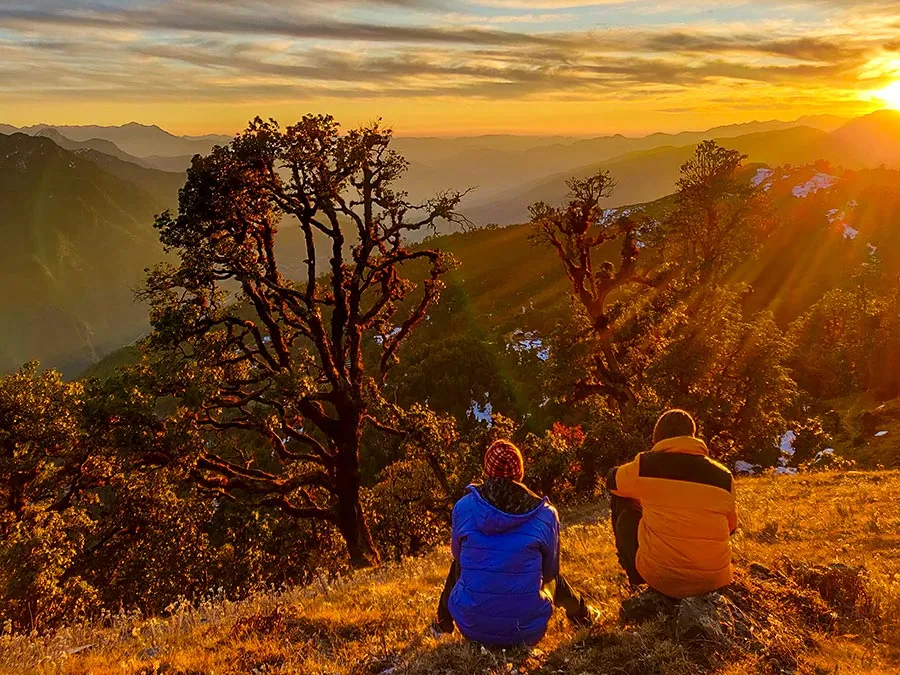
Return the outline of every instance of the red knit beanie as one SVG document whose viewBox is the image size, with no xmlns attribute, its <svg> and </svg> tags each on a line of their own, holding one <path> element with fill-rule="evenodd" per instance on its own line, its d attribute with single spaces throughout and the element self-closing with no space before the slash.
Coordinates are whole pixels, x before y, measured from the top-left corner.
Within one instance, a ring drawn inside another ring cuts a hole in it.
<svg viewBox="0 0 900 675">
<path fill-rule="evenodd" d="M 484 467 L 485 475 L 489 478 L 509 478 L 516 481 L 521 481 L 524 477 L 524 460 L 521 452 L 514 444 L 507 440 L 498 440 L 493 443 L 486 452 L 484 460 Z"/>
</svg>

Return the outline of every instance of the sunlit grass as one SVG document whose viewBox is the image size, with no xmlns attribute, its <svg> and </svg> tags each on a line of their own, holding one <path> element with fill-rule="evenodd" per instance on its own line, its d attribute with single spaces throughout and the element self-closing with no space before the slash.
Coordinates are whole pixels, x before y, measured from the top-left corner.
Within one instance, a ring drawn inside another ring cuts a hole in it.
<svg viewBox="0 0 900 675">
<path fill-rule="evenodd" d="M 257 595 L 236 603 L 217 596 L 193 606 L 174 607 L 166 619 L 124 615 L 85 625 L 71 626 L 45 638 L 22 636 L 0 638 L 0 672 L 112 675 L 161 672 L 178 673 L 334 673 L 375 674 L 395 667 L 394 674 L 527 673 L 696 673 L 695 655 L 656 626 L 624 633 L 617 624 L 624 579 L 617 567 L 605 509 L 600 506 L 570 514 L 564 536 L 563 572 L 590 595 L 604 618 L 588 640 L 586 631 L 575 632 L 556 611 L 547 636 L 536 651 L 483 652 L 455 635 L 436 640 L 425 636 L 450 558 L 447 548 L 379 570 L 357 573 L 353 578 L 331 585 L 324 581 L 308 587 Z M 819 474 L 740 480 L 738 487 L 742 524 L 735 538 L 735 556 L 739 563 L 755 561 L 770 565 L 785 555 L 792 560 L 866 567 L 873 604 L 870 618 L 843 638 L 823 637 L 806 657 L 808 673 L 884 673 L 900 665 L 900 472 Z M 734 674 L 759 672 L 760 664 L 749 656 L 722 666 L 714 672 Z"/>
</svg>

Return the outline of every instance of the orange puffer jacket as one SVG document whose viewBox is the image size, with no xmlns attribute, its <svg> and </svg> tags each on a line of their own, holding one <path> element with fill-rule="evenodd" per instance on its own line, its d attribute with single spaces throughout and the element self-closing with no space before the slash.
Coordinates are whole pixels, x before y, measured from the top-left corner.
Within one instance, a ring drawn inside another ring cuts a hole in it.
<svg viewBox="0 0 900 675">
<path fill-rule="evenodd" d="M 607 485 L 614 495 L 639 500 L 643 510 L 638 532 L 637 569 L 650 586 L 663 594 L 678 599 L 710 592 L 729 584 L 732 580 L 730 536 L 738 525 L 732 473 L 725 466 L 709 458 L 706 443 L 694 437 L 675 437 L 659 442 L 648 452 L 640 453 L 633 461 L 610 472 Z"/>
</svg>

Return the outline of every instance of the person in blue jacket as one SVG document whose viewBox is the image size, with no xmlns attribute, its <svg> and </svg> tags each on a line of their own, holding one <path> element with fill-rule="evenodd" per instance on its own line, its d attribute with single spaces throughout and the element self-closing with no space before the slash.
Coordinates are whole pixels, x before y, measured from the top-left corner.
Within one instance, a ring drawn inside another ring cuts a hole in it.
<svg viewBox="0 0 900 675">
<path fill-rule="evenodd" d="M 557 512 L 546 497 L 539 497 L 524 485 L 524 462 L 520 450 L 509 441 L 501 440 L 490 445 L 484 460 L 485 482 L 468 486 L 465 495 L 455 504 L 452 515 L 452 553 L 454 559 L 441 597 L 436 620 L 432 625 L 432 634 L 452 633 L 455 624 L 466 639 L 486 645 L 501 647 L 536 644 L 544 637 L 554 604 L 562 607 L 575 625 L 591 625 L 596 613 L 560 574 L 559 518 Z"/>
</svg>

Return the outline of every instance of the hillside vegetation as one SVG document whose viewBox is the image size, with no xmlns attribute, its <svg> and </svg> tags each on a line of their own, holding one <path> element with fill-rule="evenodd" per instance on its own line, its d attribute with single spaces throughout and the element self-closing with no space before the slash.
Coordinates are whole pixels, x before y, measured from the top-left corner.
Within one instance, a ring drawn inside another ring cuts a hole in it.
<svg viewBox="0 0 900 675">
<path fill-rule="evenodd" d="M 103 354 L 146 331 L 146 309 L 133 302 L 132 292 L 142 278 L 143 268 L 162 259 L 162 249 L 151 226 L 153 215 L 172 204 L 162 200 L 162 193 L 172 194 L 182 180 L 107 156 L 107 168 L 102 168 L 88 156 L 63 150 L 49 138 L 18 135 L 0 136 L 0 234 L 4 243 L 0 256 L 4 291 L 0 299 L 0 370 L 8 371 L 37 356 L 69 373 L 77 372 Z"/>
<path fill-rule="evenodd" d="M 673 192 L 681 164 L 691 156 L 698 142 L 709 137 L 747 154 L 750 162 L 800 166 L 828 159 L 839 174 L 845 168 L 897 167 L 897 114 L 885 111 L 850 122 L 834 116 L 804 118 L 791 122 L 760 122 L 678 134 L 654 134 L 641 138 L 614 136 L 591 138 L 488 136 L 465 139 L 399 138 L 393 144 L 410 161 L 410 169 L 398 181 L 414 200 L 425 199 L 442 190 L 476 188 L 461 198 L 460 211 L 477 226 L 528 222 L 528 206 L 536 201 L 559 202 L 566 194 L 565 180 L 573 176 L 584 178 L 602 167 L 610 171 L 619 185 L 604 203 L 610 208 L 661 200 Z M 16 185 L 14 202 L 27 198 L 42 209 L 12 219 L 8 214 L 2 224 L 35 239 L 47 231 L 66 235 L 57 257 L 81 260 L 70 285 L 83 297 L 96 299 L 70 310 L 65 299 L 24 296 L 26 320 L 10 320 L 9 325 L 27 325 L 21 336 L 11 336 L 6 355 L 0 354 L 0 369 L 7 371 L 29 358 L 38 358 L 73 375 L 141 333 L 138 318 L 143 311 L 128 292 L 96 296 L 104 269 L 129 268 L 119 289 L 134 289 L 145 267 L 162 259 L 158 247 L 120 241 L 121 256 L 105 256 L 101 245 L 91 244 L 98 226 L 115 238 L 125 229 L 136 241 L 157 239 L 152 227 L 153 215 L 174 206 L 193 153 L 208 153 L 215 144 L 228 143 L 228 136 L 178 137 L 152 126 L 131 124 L 118 127 L 58 127 L 39 125 L 20 129 L 0 124 L 0 132 L 23 133 L 53 141 L 55 145 L 72 152 L 77 166 L 94 165 L 81 171 L 103 170 L 120 187 L 103 189 L 123 206 L 118 214 L 110 214 L 89 189 L 76 196 L 90 210 L 97 210 L 97 224 L 82 215 L 83 206 L 61 204 L 59 194 L 69 189 L 58 173 L 46 172 L 32 156 L 26 185 L 0 175 L 0 184 Z M 303 274 L 302 239 L 292 240 L 289 232 L 284 238 L 284 256 L 292 274 Z M 15 288 L 22 280 L 45 287 L 46 279 L 35 280 L 17 268 L 12 283 Z M 56 322 L 64 326 L 59 337 L 51 339 L 44 328 Z M 454 229 L 439 221 L 438 231 L 444 234 Z M 43 261 L 55 254 L 42 251 L 36 258 Z M 18 349 L 19 340 L 32 345 L 29 350 Z M 17 250 L 16 255 L 28 257 L 29 252 Z M 56 209 L 44 209 L 56 199 Z M 38 216 L 43 224 L 39 228 L 33 222 Z M 423 233 L 412 233 L 415 242 Z"/>
<path fill-rule="evenodd" d="M 729 674 L 784 673 L 877 675 L 900 669 L 900 507 L 900 474 L 894 473 L 826 473 L 803 476 L 776 476 L 738 481 L 740 525 L 734 540 L 736 562 L 742 571 L 753 561 L 774 568 L 787 558 L 796 565 L 839 564 L 864 568 L 863 615 L 839 596 L 831 596 L 839 616 L 832 628 L 804 628 L 775 594 L 757 600 L 770 603 L 772 635 L 757 635 L 769 648 L 758 654 L 722 651 L 711 645 L 678 643 L 659 621 L 637 626 L 622 625 L 618 617 L 622 599 L 630 596 L 617 565 L 606 509 L 594 504 L 563 515 L 563 568 L 568 577 L 587 592 L 602 614 L 601 622 L 589 630 L 574 631 L 557 610 L 546 638 L 536 650 L 486 651 L 454 635 L 435 639 L 426 634 L 450 559 L 446 546 L 420 558 L 335 581 L 324 577 L 307 587 L 261 593 L 237 602 L 216 595 L 194 605 L 176 603 L 161 617 L 124 614 L 69 627 L 43 638 L 0 637 L 0 673 L 131 675 L 155 673 L 221 675 L 251 673 L 319 675 L 390 673 L 394 675 L 433 674 L 567 673 L 691 675 L 701 672 Z M 755 589 L 765 597 L 765 585 Z"/>
<path fill-rule="evenodd" d="M 886 169 L 848 170 L 828 164 L 768 167 L 714 141 L 703 141 L 680 166 L 675 193 L 650 203 L 609 209 L 617 179 L 607 170 L 569 178 L 563 201 L 532 203 L 529 224 L 439 235 L 444 224 L 465 225 L 462 192 L 450 191 L 418 204 L 397 187 L 407 165 L 380 124 L 344 131 L 330 115 L 309 115 L 288 129 L 257 117 L 230 145 L 193 160 L 175 210 L 156 217 L 155 229 L 171 259 L 149 270 L 138 297 L 149 305 L 150 334 L 74 382 L 33 362 L 0 379 L 0 603 L 10 654 L 77 636 L 71 655 L 153 672 L 156 657 L 196 659 L 176 666 L 186 673 L 236 669 L 295 668 L 374 673 L 397 667 L 413 672 L 503 669 L 589 671 L 588 662 L 627 672 L 816 672 L 819 657 L 876 669 L 895 656 L 882 648 L 896 637 L 896 507 L 887 503 L 898 475 L 856 472 L 900 469 L 900 274 L 898 172 Z M 739 580 L 722 595 L 732 628 L 703 642 L 673 638 L 664 619 L 618 629 L 614 621 L 622 595 L 605 526 L 601 487 L 606 471 L 646 449 L 659 413 L 673 406 L 690 410 L 712 456 L 738 473 L 765 477 L 743 481 L 744 527 L 737 540 Z M 512 439 L 525 453 L 529 485 L 571 514 L 569 566 L 600 604 L 605 623 L 573 641 L 560 623 L 540 652 L 499 656 L 447 640 L 438 645 L 417 639 L 437 589 L 452 505 L 481 472 L 485 449 L 498 438 Z M 125 655 L 121 631 L 160 640 Z M 61 161 L 75 157 L 44 139 L 15 135 L 14 141 L 50 144 Z M 334 582 L 341 591 L 317 593 L 314 586 Z"/>
</svg>

